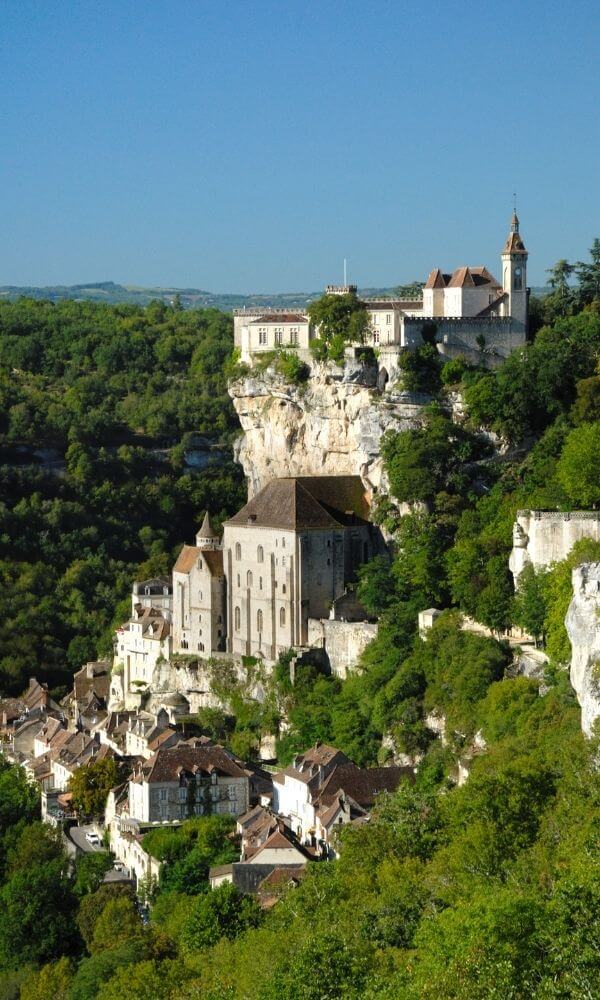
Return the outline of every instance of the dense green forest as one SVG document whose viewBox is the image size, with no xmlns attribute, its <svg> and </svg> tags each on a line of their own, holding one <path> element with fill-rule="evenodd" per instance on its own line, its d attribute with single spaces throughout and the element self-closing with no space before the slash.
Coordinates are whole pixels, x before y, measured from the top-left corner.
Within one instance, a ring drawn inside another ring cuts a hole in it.
<svg viewBox="0 0 600 1000">
<path fill-rule="evenodd" d="M 241 469 L 231 460 L 230 441 L 239 428 L 226 388 L 226 373 L 233 342 L 232 319 L 214 310 L 186 311 L 157 302 L 145 308 L 70 302 L 50 303 L 23 299 L 12 303 L 0 302 L 0 614 L 3 624 L 0 640 L 0 692 L 19 693 L 32 673 L 65 691 L 71 673 L 87 659 L 111 650 L 111 625 L 125 614 L 132 578 L 170 570 L 175 549 L 190 536 L 206 507 L 218 519 L 232 512 L 244 500 Z M 208 438 L 210 464 L 201 473 L 185 466 L 184 457 L 198 433 Z M 33 452 L 51 448 L 51 462 L 45 465 Z"/>
<path fill-rule="evenodd" d="M 0 996 L 25 1000 L 147 1000 L 153 998 L 220 1000 L 446 1000 L 595 1000 L 600 979 L 600 914 L 598 741 L 583 739 L 578 706 L 565 668 L 571 654 L 563 620 L 571 595 L 570 570 L 582 558 L 600 558 L 600 545 L 582 542 L 565 561 L 540 574 L 529 571 L 517 596 L 507 567 L 515 511 L 522 507 L 598 506 L 600 498 L 600 243 L 587 273 L 535 306 L 536 339 L 494 373 L 459 360 L 443 364 L 426 343 L 407 363 L 403 377 L 433 397 L 420 429 L 388 435 L 382 449 L 392 492 L 377 505 L 376 516 L 393 537 L 393 554 L 365 566 L 358 584 L 360 599 L 380 621 L 379 634 L 346 682 L 306 670 L 291 686 L 285 657 L 277 668 L 270 696 L 262 709 L 245 696 L 243 686 L 220 678 L 234 718 L 212 711 L 197 720 L 208 732 L 249 753 L 283 709 L 291 725 L 277 746 L 282 763 L 317 738 L 333 742 L 361 764 L 387 759 L 382 737 L 420 761 L 415 782 L 380 798 L 370 824 L 342 829 L 339 861 L 309 865 L 305 878 L 268 913 L 228 884 L 208 892 L 207 868 L 232 858 L 228 824 L 213 816 L 191 821 L 175 832 L 151 831 L 146 846 L 167 863 L 159 886 L 142 886 L 149 913 L 127 892 L 100 885 L 104 861 L 83 859 L 72 871 L 54 832 L 36 825 L 38 802 L 19 768 L 0 766 Z M 119 422 L 106 431 L 104 459 L 82 431 L 57 437 L 58 418 L 46 416 L 47 438 L 68 450 L 75 436 L 92 469 L 109 469 L 114 447 L 131 449 L 138 434 L 181 443 L 181 433 L 209 427 L 212 400 L 225 391 L 221 373 L 204 401 L 205 376 L 194 374 L 199 341 L 227 356 L 228 326 L 220 317 L 165 311 L 161 324 L 135 308 L 136 321 L 151 327 L 154 346 L 180 324 L 193 326 L 193 343 L 172 379 L 186 371 L 200 382 L 174 395 L 194 400 L 194 422 L 181 420 L 177 431 L 150 429 L 152 399 L 128 422 L 127 393 L 142 395 L 154 372 L 131 373 L 131 389 L 108 387 L 124 373 L 99 377 Z M 143 524 L 130 534 L 130 565 L 105 542 L 100 566 L 118 562 L 124 578 L 138 559 L 158 567 L 220 487 L 234 501 L 240 482 L 225 466 L 199 478 L 182 471 L 175 442 L 172 471 L 153 478 L 144 463 L 121 500 L 133 504 L 149 491 L 157 499 L 143 508 Z M 505 629 L 519 623 L 544 643 L 550 661 L 542 680 L 513 676 Z M 68 364 L 60 372 L 35 372 L 23 377 L 30 393 L 39 378 L 44 399 L 54 384 L 59 407 L 69 406 Z M 46 512 L 49 498 L 90 509 L 70 464 L 65 479 L 49 478 L 54 489 L 74 492 L 36 501 Z M 101 642 L 116 600 L 116 569 L 103 581 L 102 618 L 91 633 Z M 447 609 L 423 640 L 417 633 L 417 612 L 433 605 Z M 447 417 L 447 390 L 461 390 L 467 417 L 459 426 Z M 121 488 L 116 472 L 105 490 L 89 484 L 99 512 Z M 19 501 L 7 489 L 6 518 L 23 502 L 30 518 L 33 494 L 25 479 Z M 495 633 L 489 638 L 461 629 L 461 614 L 471 614 Z M 424 720 L 431 711 L 446 719 L 446 742 L 434 737 Z M 61 632 L 61 652 L 89 629 L 84 602 L 68 645 Z M 40 569 L 65 574 L 61 547 Z M 41 542 L 36 536 L 29 556 L 19 561 L 33 575 Z M 416 512 L 401 517 L 399 504 L 409 499 L 422 501 Z M 27 439 L 11 435 L 9 419 L 3 432 L 7 449 Z M 465 784 L 456 785 L 458 763 L 471 768 Z M 57 599 L 50 586 L 29 605 Z M 126 533 L 113 513 L 115 537 L 119 546 Z M 220 431 L 223 442 L 235 426 L 229 417 Z M 81 523 L 81 533 L 96 521 L 96 512 Z M 22 302 L 23 313 L 40 306 Z"/>
</svg>

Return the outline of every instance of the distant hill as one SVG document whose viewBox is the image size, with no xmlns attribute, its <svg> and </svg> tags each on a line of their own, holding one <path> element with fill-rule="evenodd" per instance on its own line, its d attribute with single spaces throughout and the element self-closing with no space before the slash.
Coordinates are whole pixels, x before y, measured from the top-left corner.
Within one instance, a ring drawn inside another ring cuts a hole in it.
<svg viewBox="0 0 600 1000">
<path fill-rule="evenodd" d="M 265 307 L 298 308 L 303 307 L 323 293 L 319 291 L 254 295 L 230 294 L 226 293 L 220 294 L 193 288 L 159 287 L 144 287 L 124 285 L 109 281 L 66 286 L 60 285 L 38 287 L 28 286 L 0 286 L 0 298 L 12 299 L 22 296 L 38 299 L 61 300 L 87 300 L 110 303 L 129 303 L 145 305 L 156 299 L 170 303 L 178 296 L 184 308 L 212 307 L 225 311 L 237 308 L 258 308 Z M 418 293 L 418 286 L 410 285 L 391 288 L 360 288 L 359 293 L 369 297 L 414 294 Z"/>
<path fill-rule="evenodd" d="M 22 296 L 38 299 L 61 300 L 86 300 L 109 303 L 130 303 L 144 306 L 155 299 L 170 303 L 178 296 L 184 308 L 216 308 L 226 312 L 238 308 L 260 308 L 264 307 L 289 308 L 302 308 L 320 295 L 321 291 L 249 295 L 223 293 L 219 294 L 193 288 L 159 287 L 143 287 L 119 284 L 111 281 L 66 286 L 60 285 L 38 287 L 30 286 L 0 286 L 0 298 L 13 299 Z M 415 282 L 406 285 L 384 288 L 359 288 L 359 294 L 366 297 L 411 296 L 418 294 L 420 286 Z M 549 289 L 533 287 L 532 292 L 537 295 L 546 293 Z"/>
</svg>

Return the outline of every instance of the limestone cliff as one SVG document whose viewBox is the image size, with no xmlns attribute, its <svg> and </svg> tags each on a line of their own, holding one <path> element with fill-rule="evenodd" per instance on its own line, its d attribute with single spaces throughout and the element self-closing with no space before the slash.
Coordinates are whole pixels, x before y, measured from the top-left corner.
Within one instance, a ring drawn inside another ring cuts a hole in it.
<svg viewBox="0 0 600 1000">
<path fill-rule="evenodd" d="M 367 490 L 373 491 L 385 486 L 380 447 L 381 438 L 387 430 L 402 430 L 421 426 L 424 403 L 428 403 L 428 397 L 405 393 L 383 392 L 376 387 L 377 372 L 360 366 L 341 368 L 330 365 L 316 365 L 307 383 L 297 386 L 287 384 L 273 369 L 251 375 L 230 384 L 229 390 L 244 433 L 237 443 L 236 456 L 242 465 L 248 480 L 250 498 L 272 478 L 299 475 L 360 475 Z"/>
<path fill-rule="evenodd" d="M 573 570 L 573 597 L 568 610 L 565 622 L 572 648 L 572 657 L 570 671 L 570 678 L 582 710 L 582 728 L 586 735 L 591 735 L 596 718 L 600 715 L 600 676 L 598 670 L 600 663 L 600 563 L 587 563 Z"/>
</svg>

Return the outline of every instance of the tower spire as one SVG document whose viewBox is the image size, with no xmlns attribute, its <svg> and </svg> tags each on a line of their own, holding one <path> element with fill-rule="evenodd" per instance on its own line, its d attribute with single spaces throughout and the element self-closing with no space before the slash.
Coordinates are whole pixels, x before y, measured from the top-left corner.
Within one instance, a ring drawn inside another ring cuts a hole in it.
<svg viewBox="0 0 600 1000">
<path fill-rule="evenodd" d="M 517 210 L 516 206 L 517 202 L 517 197 L 516 193 L 513 193 L 513 212 L 511 222 L 511 232 L 518 233 L 519 231 L 519 220 L 517 214 Z"/>
</svg>

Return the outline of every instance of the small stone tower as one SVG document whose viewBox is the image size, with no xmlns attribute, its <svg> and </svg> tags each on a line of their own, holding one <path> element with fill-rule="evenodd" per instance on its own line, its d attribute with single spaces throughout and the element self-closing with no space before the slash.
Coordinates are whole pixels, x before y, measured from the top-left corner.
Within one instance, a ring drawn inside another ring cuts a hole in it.
<svg viewBox="0 0 600 1000">
<path fill-rule="evenodd" d="M 211 524 L 208 509 L 204 517 L 202 525 L 196 535 L 196 545 L 198 548 L 216 550 L 220 548 L 220 537 L 214 530 Z"/>
<path fill-rule="evenodd" d="M 508 296 L 508 306 L 505 313 L 513 319 L 515 328 L 527 333 L 528 295 L 526 276 L 526 271 L 528 254 L 519 231 L 519 220 L 515 211 L 512 216 L 510 231 L 501 254 L 502 264 L 502 283 L 504 291 Z"/>
</svg>

